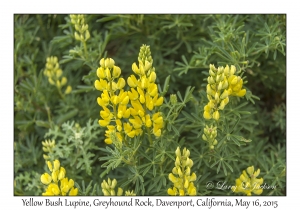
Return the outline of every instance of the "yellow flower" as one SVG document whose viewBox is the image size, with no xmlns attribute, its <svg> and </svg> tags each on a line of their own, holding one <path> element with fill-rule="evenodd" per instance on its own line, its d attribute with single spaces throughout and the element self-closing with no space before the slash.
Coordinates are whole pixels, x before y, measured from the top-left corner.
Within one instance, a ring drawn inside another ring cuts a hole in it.
<svg viewBox="0 0 300 210">
<path fill-rule="evenodd" d="M 103 182 L 101 184 L 102 191 L 105 196 L 121 196 L 123 193 L 123 189 L 119 187 L 116 193 L 115 189 L 117 185 L 117 180 L 115 179 L 111 180 L 109 177 L 108 180 L 103 180 Z M 130 192 L 129 190 L 125 192 L 125 196 L 134 196 L 136 195 L 133 190 L 131 191 Z"/>
<path fill-rule="evenodd" d="M 219 120 L 220 116 L 219 110 L 223 110 L 229 101 L 229 96 L 234 96 L 243 97 L 246 93 L 246 89 L 242 89 L 243 79 L 239 76 L 234 75 L 236 71 L 236 67 L 232 65 L 229 69 L 229 66 L 216 68 L 214 65 L 210 64 L 209 75 L 207 79 L 208 83 L 206 87 L 206 91 L 208 100 L 209 100 L 208 104 L 204 108 L 203 117 L 208 120 L 212 118 L 217 121 Z"/>
<path fill-rule="evenodd" d="M 178 146 L 175 152 L 176 156 L 175 167 L 172 169 L 172 173 L 169 174 L 169 180 L 173 183 L 173 187 L 168 189 L 167 192 L 170 195 L 178 195 L 182 196 L 187 195 L 195 195 L 197 194 L 197 190 L 193 183 L 196 179 L 196 174 L 194 173 L 190 174 L 191 172 L 191 168 L 193 165 L 193 161 L 189 158 L 190 152 L 185 147 L 182 152 L 182 154 L 179 148 Z"/>
<path fill-rule="evenodd" d="M 43 196 L 53 196 L 60 195 L 60 190 L 57 184 L 53 183 L 52 183 L 50 184 L 49 184 L 47 188 L 45 193 L 42 193 Z"/>
<path fill-rule="evenodd" d="M 66 85 L 68 80 L 67 79 L 66 77 L 62 77 L 62 79 L 60 79 L 63 73 L 62 69 L 60 69 L 58 61 L 58 58 L 54 56 L 53 56 L 46 58 L 46 63 L 44 71 L 44 75 L 48 77 L 48 80 L 51 85 L 55 85 L 57 88 L 59 92 L 59 93 L 63 95 L 61 91 L 61 88 Z M 64 94 L 68 94 L 70 93 L 72 89 L 71 86 L 68 85 L 66 89 L 65 90 Z"/>
<path fill-rule="evenodd" d="M 99 79 L 94 83 L 96 89 L 102 92 L 100 96 L 97 99 L 98 104 L 104 109 L 100 113 L 101 119 L 99 121 L 100 126 L 107 127 L 106 137 L 105 142 L 108 144 L 114 143 L 110 136 L 111 131 L 116 129 L 116 134 L 121 141 L 124 135 L 130 138 L 143 134 L 144 130 L 150 131 L 153 135 L 157 137 L 161 136 L 163 125 L 163 116 L 161 115 L 154 117 L 157 110 L 156 108 L 162 105 L 164 98 L 158 94 L 157 84 L 155 84 L 156 76 L 155 69 L 152 65 L 153 62 L 149 46 L 143 45 L 140 50 L 138 58 L 138 65 L 135 63 L 132 64 L 132 70 L 137 75 L 130 75 L 127 79 L 127 83 L 130 88 L 129 92 L 124 90 L 126 84 L 125 80 L 121 77 L 121 69 L 115 65 L 113 58 L 103 58 L 99 61 L 100 66 L 97 70 L 97 75 Z"/>
<path fill-rule="evenodd" d="M 238 179 L 236 179 L 236 184 L 233 188 L 232 186 L 232 191 L 236 193 L 242 193 L 251 197 L 252 193 L 259 195 L 263 192 L 263 190 L 260 186 L 263 182 L 263 178 L 259 178 L 259 180 L 257 177 L 260 173 L 260 169 L 259 169 L 256 171 L 254 171 L 254 167 L 252 165 L 242 172 L 242 173 Z"/>
<path fill-rule="evenodd" d="M 217 145 L 218 141 L 216 140 L 217 134 L 217 127 L 213 127 L 212 124 L 210 127 L 206 125 L 204 129 L 204 135 L 203 133 L 202 138 L 203 140 L 208 142 L 209 146 L 210 149 L 214 149 L 215 145 Z"/>
<path fill-rule="evenodd" d="M 73 88 L 69 85 L 68 85 L 65 91 L 65 94 L 67 94 L 71 93 L 72 89 Z"/>
<path fill-rule="evenodd" d="M 51 176 L 47 173 L 42 174 L 40 180 L 41 178 L 41 182 L 45 185 L 48 185 L 45 192 L 41 194 L 50 196 L 57 195 L 66 195 L 69 191 L 69 195 L 77 195 L 78 193 L 78 189 L 74 187 L 74 182 L 72 179 L 68 180 L 69 179 L 64 176 L 66 175 L 66 171 L 62 166 L 61 168 L 59 160 L 55 160 L 52 165 L 51 161 L 47 161 L 47 163 L 48 167 L 51 172 Z"/>
<path fill-rule="evenodd" d="M 44 173 L 41 177 L 41 182 L 46 185 L 50 184 L 52 180 L 52 178 L 48 173 Z"/>
<path fill-rule="evenodd" d="M 85 23 L 85 19 L 84 15 L 80 14 L 72 14 L 71 16 L 70 14 L 71 23 L 74 24 L 74 25 L 76 32 L 74 32 L 75 39 L 79 41 L 86 41 L 90 38 L 90 34 L 88 29 L 88 25 Z"/>
</svg>

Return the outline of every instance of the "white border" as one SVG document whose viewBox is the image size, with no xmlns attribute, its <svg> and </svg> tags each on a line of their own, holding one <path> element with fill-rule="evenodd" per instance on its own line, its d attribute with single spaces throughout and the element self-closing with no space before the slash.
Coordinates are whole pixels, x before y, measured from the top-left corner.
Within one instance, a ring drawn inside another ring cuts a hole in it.
<svg viewBox="0 0 300 210">
<path fill-rule="evenodd" d="M 29 0 L 25 1 L 8 1 L 1 4 L 1 30 L 0 34 L 1 46 L 1 92 L 2 101 L 1 114 L 2 117 L 0 129 L 1 139 L 1 186 L 0 190 L 1 196 L 0 206 L 6 209 L 22 208 L 22 199 L 28 199 L 31 197 L 13 197 L 13 190 L 13 112 L 13 14 L 16 13 L 117 13 L 194 13 L 198 14 L 205 13 L 259 13 L 263 14 L 268 13 L 287 13 L 287 66 L 289 70 L 287 73 L 287 172 L 288 177 L 287 184 L 287 197 L 216 197 L 217 200 L 228 199 L 233 200 L 238 199 L 249 200 L 253 201 L 257 199 L 275 201 L 279 201 L 279 207 L 275 209 L 291 208 L 299 206 L 298 191 L 299 183 L 296 178 L 299 174 L 299 166 L 297 146 L 299 142 L 297 135 L 299 116 L 299 77 L 298 69 L 299 63 L 299 17 L 296 1 L 263 1 L 259 0 L 245 1 L 236 0 L 232 1 L 217 0 L 207 1 L 193 1 L 189 0 L 181 1 L 161 1 L 156 0 L 148 1 L 117 1 L 113 0 L 101 1 L 81 1 L 77 0 L 69 1 L 37 1 Z M 172 200 L 186 200 L 190 198 L 162 197 L 163 199 Z M 81 199 L 93 201 L 96 197 L 79 197 L 67 199 Z M 33 197 L 37 200 L 44 200 L 44 197 Z M 78 207 L 75 209 L 92 209 L 89 207 L 83 208 Z M 118 196 L 118 200 L 127 199 Z M 153 200 L 160 197 L 149 197 Z M 194 201 L 201 197 L 193 197 Z M 110 206 L 109 209 L 115 209 Z M 45 209 L 46 207 L 37 209 Z M 218 209 L 214 207 L 211 209 Z"/>
</svg>

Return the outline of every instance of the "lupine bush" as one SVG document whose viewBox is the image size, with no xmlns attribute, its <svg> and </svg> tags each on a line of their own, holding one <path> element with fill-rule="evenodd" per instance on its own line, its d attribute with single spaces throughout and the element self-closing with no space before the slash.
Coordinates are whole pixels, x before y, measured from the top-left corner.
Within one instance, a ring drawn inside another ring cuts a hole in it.
<svg viewBox="0 0 300 210">
<path fill-rule="evenodd" d="M 23 15 L 15 14 L 14 19 L 14 195 L 177 195 L 207 196 L 224 195 L 286 195 L 286 16 L 281 14 L 257 15 L 244 15 L 144 14 L 117 14 Z"/>
</svg>

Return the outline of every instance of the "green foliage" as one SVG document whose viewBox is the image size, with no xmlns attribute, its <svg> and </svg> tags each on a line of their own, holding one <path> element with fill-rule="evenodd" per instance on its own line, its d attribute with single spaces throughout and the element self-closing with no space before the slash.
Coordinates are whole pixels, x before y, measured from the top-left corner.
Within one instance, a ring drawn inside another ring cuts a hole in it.
<svg viewBox="0 0 300 210">
<path fill-rule="evenodd" d="M 286 195 L 286 15 L 196 15 L 126 14 L 84 15 L 85 20 L 91 37 L 83 41 L 75 38 L 76 29 L 72 23 L 69 15 L 44 15 L 14 15 L 14 189 L 15 195 L 40 195 L 45 189 L 39 178 L 46 170 L 43 154 L 48 155 L 51 161 L 58 159 L 67 171 L 67 177 L 73 179 L 80 195 L 103 195 L 100 184 L 109 177 L 118 180 L 118 185 L 125 190 L 133 190 L 138 195 L 167 195 L 167 191 L 172 185 L 168 177 L 174 166 L 176 147 L 187 148 L 194 163 L 192 170 L 197 176 L 195 183 L 198 195 L 236 195 L 229 189 L 207 189 L 207 182 L 222 183 L 232 186 L 243 170 L 252 165 L 261 171 L 260 175 L 266 184 L 277 188 L 264 190 L 262 195 Z M 122 77 L 126 80 L 132 73 L 132 64 L 137 61 L 139 50 L 142 44 L 149 45 L 155 69 L 159 95 L 164 97 L 164 102 L 159 109 L 163 116 L 164 124 L 161 135 L 150 143 L 146 132 L 131 139 L 127 136 L 121 144 L 104 144 L 105 130 L 98 124 L 100 108 L 96 101 L 101 93 L 95 89 L 94 83 L 97 78 L 97 70 L 101 58 L 113 58 L 122 71 Z M 235 65 L 237 70 L 235 74 L 242 78 L 247 91 L 244 97 L 230 97 L 230 102 L 223 110 L 218 121 L 206 120 L 203 116 L 204 107 L 208 101 L 206 91 L 208 73 L 210 63 L 216 66 Z M 67 82 L 72 88 L 72 92 L 62 97 L 57 88 L 49 83 L 44 73 L 46 59 L 51 56 L 56 56 Z M 202 138 L 206 124 L 217 126 L 217 145 L 211 150 Z M 55 146 L 52 152 L 43 152 L 42 141 L 55 139 Z"/>
</svg>

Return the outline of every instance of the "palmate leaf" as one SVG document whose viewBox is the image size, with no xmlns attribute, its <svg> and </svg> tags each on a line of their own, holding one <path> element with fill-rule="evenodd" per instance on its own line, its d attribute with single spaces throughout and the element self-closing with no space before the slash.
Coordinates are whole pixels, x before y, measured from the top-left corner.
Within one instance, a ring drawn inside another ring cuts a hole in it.
<svg viewBox="0 0 300 210">
<path fill-rule="evenodd" d="M 106 161 L 105 163 L 100 166 L 106 168 L 104 172 L 102 172 L 100 176 L 102 178 L 107 174 L 113 169 L 117 167 L 122 163 L 123 157 L 117 149 L 114 150 L 107 146 L 106 148 L 100 148 L 100 150 L 108 154 L 108 155 L 104 157 L 100 157 L 99 160 L 102 161 Z"/>
</svg>

